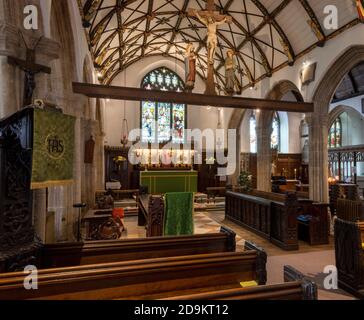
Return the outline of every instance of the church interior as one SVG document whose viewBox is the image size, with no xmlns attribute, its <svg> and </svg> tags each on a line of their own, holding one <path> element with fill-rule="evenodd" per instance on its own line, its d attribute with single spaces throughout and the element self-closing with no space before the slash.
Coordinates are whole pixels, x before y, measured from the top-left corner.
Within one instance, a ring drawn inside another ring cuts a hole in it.
<svg viewBox="0 0 364 320">
<path fill-rule="evenodd" d="M 0 0 L 0 300 L 364 300 L 364 0 Z"/>
</svg>

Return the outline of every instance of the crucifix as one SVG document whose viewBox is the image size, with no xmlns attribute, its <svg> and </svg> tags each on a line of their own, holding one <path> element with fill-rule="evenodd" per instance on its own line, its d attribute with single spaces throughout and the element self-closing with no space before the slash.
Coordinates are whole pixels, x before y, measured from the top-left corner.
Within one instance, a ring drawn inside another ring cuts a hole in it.
<svg viewBox="0 0 364 320">
<path fill-rule="evenodd" d="M 26 48 L 26 59 L 22 60 L 16 57 L 8 56 L 8 63 L 16 66 L 20 68 L 25 73 L 24 88 L 23 107 L 25 107 L 32 104 L 32 100 L 34 91 L 36 87 L 35 79 L 35 75 L 39 73 L 43 73 L 50 74 L 51 70 L 49 67 L 43 66 L 35 63 L 35 50 L 39 43 L 42 38 L 39 38 L 33 49 L 29 48 L 23 36 L 23 40 Z"/>
<path fill-rule="evenodd" d="M 205 94 L 216 95 L 215 83 L 214 74 L 214 60 L 216 49 L 218 44 L 217 39 L 217 27 L 223 24 L 232 22 L 232 18 L 230 16 L 222 15 L 217 11 L 213 0 L 207 0 L 206 6 L 205 10 L 200 11 L 193 9 L 189 9 L 188 14 L 192 17 L 196 18 L 207 27 L 208 36 L 207 37 L 207 53 L 208 69 L 207 74 L 206 89 Z"/>
</svg>

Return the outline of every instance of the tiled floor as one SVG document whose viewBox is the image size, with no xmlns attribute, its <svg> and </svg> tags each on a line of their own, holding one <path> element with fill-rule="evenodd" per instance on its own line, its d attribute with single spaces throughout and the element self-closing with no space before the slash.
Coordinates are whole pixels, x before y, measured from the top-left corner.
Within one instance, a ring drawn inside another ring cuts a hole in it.
<svg viewBox="0 0 364 320">
<path fill-rule="evenodd" d="M 326 291 L 323 286 L 325 276 L 324 272 L 324 268 L 329 265 L 335 265 L 333 239 L 330 239 L 330 244 L 321 246 L 311 246 L 304 242 L 300 242 L 300 249 L 297 251 L 285 251 L 253 233 L 225 219 L 225 212 L 196 212 L 194 217 L 195 231 L 196 234 L 214 233 L 219 232 L 221 225 L 231 228 L 236 233 L 237 251 L 244 251 L 244 241 L 248 240 L 263 248 L 267 252 L 268 258 L 267 266 L 268 278 L 268 284 L 283 283 L 283 265 L 290 265 L 294 267 L 316 282 L 319 289 L 319 299 L 324 300 L 341 300 L 354 299 L 352 296 L 340 290 L 334 291 Z M 146 237 L 145 227 L 137 227 L 137 217 L 126 217 L 125 222 L 128 232 L 123 237 L 133 238 Z"/>
</svg>

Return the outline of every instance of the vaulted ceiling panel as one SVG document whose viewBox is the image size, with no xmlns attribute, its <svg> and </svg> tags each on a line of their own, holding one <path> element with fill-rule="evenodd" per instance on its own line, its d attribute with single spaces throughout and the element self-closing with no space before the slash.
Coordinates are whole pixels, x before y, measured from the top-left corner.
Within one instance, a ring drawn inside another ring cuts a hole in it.
<svg viewBox="0 0 364 320">
<path fill-rule="evenodd" d="M 314 45 L 322 45 L 334 31 L 323 30 L 323 21 L 326 17 L 322 9 L 328 4 L 335 4 L 340 11 L 339 20 L 340 28 L 350 22 L 352 26 L 358 21 L 356 10 L 351 0 L 214 0 L 218 10 L 232 17 L 232 24 L 220 26 L 218 30 L 218 46 L 215 63 L 217 86 L 222 88 L 224 79 L 224 61 L 227 49 L 231 48 L 237 53 L 236 60 L 238 67 L 238 75 L 244 88 L 253 85 L 279 68 L 294 63 L 295 57 L 303 53 Z M 183 53 L 187 42 L 193 43 L 196 47 L 198 72 L 201 77 L 206 77 L 207 56 L 206 51 L 206 27 L 195 18 L 189 17 L 188 8 L 205 9 L 206 0 L 78 0 L 81 15 L 88 35 L 90 48 L 95 60 L 95 66 L 99 69 L 103 83 L 110 84 L 116 75 L 132 64 L 147 56 L 156 55 L 165 55 L 180 61 L 184 59 Z M 324 37 L 317 37 L 312 29 L 313 25 Z"/>
</svg>

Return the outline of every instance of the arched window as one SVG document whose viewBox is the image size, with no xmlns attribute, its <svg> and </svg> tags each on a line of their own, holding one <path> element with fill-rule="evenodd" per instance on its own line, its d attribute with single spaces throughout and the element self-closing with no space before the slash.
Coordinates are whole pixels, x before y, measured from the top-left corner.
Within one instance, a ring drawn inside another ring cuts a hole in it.
<svg viewBox="0 0 364 320">
<path fill-rule="evenodd" d="M 334 148 L 341 147 L 342 145 L 342 124 L 340 116 L 334 121 L 334 122 L 331 127 L 329 132 L 328 143 L 329 148 Z"/>
<path fill-rule="evenodd" d="M 185 140 L 185 130 L 187 126 L 186 117 L 186 105 L 182 104 L 163 103 L 159 103 L 148 101 L 143 101 L 141 104 L 141 116 L 142 142 L 159 143 L 170 141 L 174 143 L 183 143 Z M 155 90 L 180 92 L 184 91 L 184 84 L 180 77 L 168 68 L 162 67 L 152 71 L 145 76 L 142 82 L 141 87 L 148 90 Z"/>
<path fill-rule="evenodd" d="M 250 118 L 249 124 L 250 136 L 250 152 L 252 153 L 256 153 L 257 151 L 257 142 L 256 123 L 256 117 L 254 112 L 252 112 Z"/>
<path fill-rule="evenodd" d="M 271 148 L 273 149 L 277 149 L 279 152 L 280 150 L 280 127 L 280 120 L 279 116 L 277 112 L 275 112 L 273 118 L 272 126 L 271 143 Z"/>
</svg>

